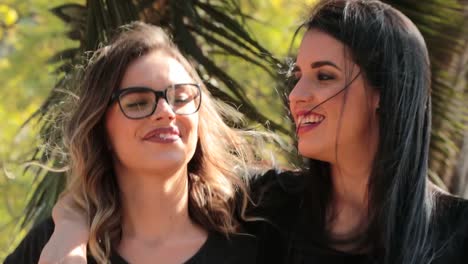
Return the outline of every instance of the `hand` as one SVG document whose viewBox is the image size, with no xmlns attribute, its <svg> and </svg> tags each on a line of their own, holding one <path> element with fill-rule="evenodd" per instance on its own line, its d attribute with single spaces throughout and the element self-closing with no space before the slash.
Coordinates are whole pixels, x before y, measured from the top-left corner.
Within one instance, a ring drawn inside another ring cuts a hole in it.
<svg viewBox="0 0 468 264">
<path fill-rule="evenodd" d="M 43 249 L 38 264 L 82 264 L 87 263 L 86 256 L 86 250 L 89 234 L 89 229 L 88 227 L 85 213 L 73 206 L 74 202 L 70 193 L 65 195 L 66 196 L 61 197 L 53 209 L 52 215 L 55 225 L 54 232 L 46 245 Z"/>
<path fill-rule="evenodd" d="M 79 208 L 73 198 L 72 194 L 67 193 L 61 197 L 57 202 L 54 207 L 52 211 L 52 217 L 54 222 L 56 226 L 62 224 L 60 223 L 65 223 L 70 222 L 75 224 L 81 228 L 85 228 L 88 232 L 88 225 L 86 212 Z"/>
</svg>

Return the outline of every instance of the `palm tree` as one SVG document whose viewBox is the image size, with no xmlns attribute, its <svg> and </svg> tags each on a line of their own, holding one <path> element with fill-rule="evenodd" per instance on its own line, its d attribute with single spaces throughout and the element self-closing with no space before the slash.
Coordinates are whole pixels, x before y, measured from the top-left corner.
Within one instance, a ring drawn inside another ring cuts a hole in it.
<svg viewBox="0 0 468 264">
<path fill-rule="evenodd" d="M 460 150 L 457 157 L 450 160 L 455 163 L 449 163 L 449 165 L 439 171 L 440 174 L 445 176 L 444 178 L 452 188 L 453 192 L 458 194 L 464 197 L 468 197 L 468 130 L 465 129 L 462 137 L 457 136 L 455 144 L 460 147 Z M 453 62 L 454 67 L 452 68 L 453 78 L 453 87 L 463 94 L 466 102 L 466 98 L 468 83 L 468 39 L 465 39 L 463 44 L 463 52 L 454 57 Z M 462 122 L 465 126 L 468 126 L 468 118 L 466 114 L 462 118 Z M 465 10 L 465 17 L 468 17 L 468 7 Z"/>
<path fill-rule="evenodd" d="M 286 125 L 270 121 L 268 116 L 260 112 L 246 95 L 245 88 L 209 57 L 210 51 L 221 52 L 244 60 L 279 81 L 276 67 L 286 67 L 246 31 L 242 22 L 250 18 L 240 9 L 240 0 L 201 0 L 179 1 L 157 0 L 87 0 L 86 5 L 66 4 L 55 8 L 51 11 L 69 25 L 68 37 L 79 42 L 79 48 L 64 50 L 50 60 L 61 63 L 60 71 L 63 77 L 57 84 L 43 105 L 28 121 L 38 120 L 42 126 L 41 135 L 45 142 L 59 142 L 60 135 L 51 138 L 53 125 L 49 120 L 54 120 L 53 108 L 63 100 L 63 90 L 70 89 L 67 77 L 74 65 L 81 62 L 81 53 L 97 48 L 100 42 L 108 40 L 116 28 L 131 21 L 139 20 L 158 25 L 168 30 L 183 53 L 197 64 L 197 68 L 210 91 L 216 97 L 227 102 L 242 106 L 241 111 L 251 120 L 264 124 L 269 123 L 269 128 L 290 136 L 291 132 Z M 464 18 L 463 3 L 456 0 L 438 0 L 416 1 L 395 0 L 387 2 L 401 10 L 418 25 L 427 41 L 431 56 L 433 75 L 433 127 L 431 151 L 431 177 L 433 181 L 452 190 L 461 191 L 453 187 L 454 181 L 443 171 L 455 164 L 466 127 L 467 108 L 463 104 L 467 94 L 466 74 L 455 76 L 456 58 L 461 54 L 467 54 L 468 46 L 461 41 L 467 36 L 464 30 L 468 25 Z M 40 170 L 35 172 L 37 185 L 27 207 L 22 224 L 38 221 L 50 215 L 51 208 L 64 186 L 65 177 L 59 175 L 55 172 L 44 172 Z M 52 160 L 55 166 L 64 162 L 48 149 L 37 149 L 31 159 L 43 162 Z M 285 82 L 278 81 L 279 94 L 285 89 Z"/>
<path fill-rule="evenodd" d="M 432 133 L 430 155 L 430 178 L 440 186 L 456 194 L 463 195 L 467 190 L 468 173 L 457 174 L 455 169 L 461 153 L 461 148 L 467 129 L 468 107 L 467 103 L 468 84 L 467 86 L 468 52 L 468 0 L 431 0 L 423 1 L 391 0 L 385 1 L 402 11 L 418 26 L 425 38 L 429 50 L 432 67 L 432 102 L 433 106 Z M 468 155 L 464 155 L 458 163 L 462 164 L 467 161 Z"/>
</svg>

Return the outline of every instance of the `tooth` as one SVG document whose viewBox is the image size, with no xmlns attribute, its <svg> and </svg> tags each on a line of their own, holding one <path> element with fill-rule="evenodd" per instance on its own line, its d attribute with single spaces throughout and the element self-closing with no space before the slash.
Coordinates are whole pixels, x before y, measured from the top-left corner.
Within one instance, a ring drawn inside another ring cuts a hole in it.
<svg viewBox="0 0 468 264">
<path fill-rule="evenodd" d="M 324 117 L 320 115 L 310 114 L 311 115 L 307 115 L 299 116 L 299 120 L 300 124 L 312 123 L 316 123 L 320 122 L 324 120 Z"/>
<path fill-rule="evenodd" d="M 303 116 L 303 118 L 301 120 L 301 124 L 310 123 L 316 123 L 321 122 L 324 118 L 324 117 L 320 115 L 316 115 L 312 114 L 311 115 Z"/>
</svg>

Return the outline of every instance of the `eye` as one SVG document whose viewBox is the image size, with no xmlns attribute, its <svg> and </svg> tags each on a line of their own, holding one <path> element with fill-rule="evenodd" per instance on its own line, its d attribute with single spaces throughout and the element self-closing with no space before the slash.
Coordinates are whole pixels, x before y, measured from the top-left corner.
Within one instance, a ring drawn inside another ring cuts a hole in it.
<svg viewBox="0 0 468 264">
<path fill-rule="evenodd" d="M 174 101 L 176 102 L 174 103 L 178 103 L 180 104 L 189 102 L 192 99 L 187 95 L 180 95 L 176 97 Z"/>
<path fill-rule="evenodd" d="M 327 81 L 335 79 L 335 77 L 333 75 L 325 73 L 318 73 L 317 78 L 320 81 Z"/>
<path fill-rule="evenodd" d="M 120 102 L 121 106 L 127 109 L 131 109 L 133 110 L 137 109 L 141 109 L 152 106 L 155 100 L 154 95 L 150 92 L 129 92 L 120 97 Z"/>
<path fill-rule="evenodd" d="M 146 100 L 139 100 L 141 101 L 128 102 L 125 104 L 125 108 L 141 108 L 145 107 L 149 105 L 149 102 Z"/>
</svg>

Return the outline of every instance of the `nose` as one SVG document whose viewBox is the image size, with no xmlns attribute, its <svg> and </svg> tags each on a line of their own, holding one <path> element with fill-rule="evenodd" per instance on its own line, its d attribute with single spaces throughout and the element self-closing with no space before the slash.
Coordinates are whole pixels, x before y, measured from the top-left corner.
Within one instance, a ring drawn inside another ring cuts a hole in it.
<svg viewBox="0 0 468 264">
<path fill-rule="evenodd" d="M 303 78 L 299 80 L 290 93 L 288 99 L 289 99 L 290 107 L 292 108 L 295 104 L 303 102 L 307 102 L 313 99 L 313 92 L 312 83 L 307 81 L 307 79 Z"/>
<path fill-rule="evenodd" d="M 157 104 L 155 111 L 150 117 L 152 119 L 158 120 L 167 119 L 171 120 L 175 118 L 176 115 L 169 104 L 168 103 L 164 98 L 159 98 Z"/>
</svg>

